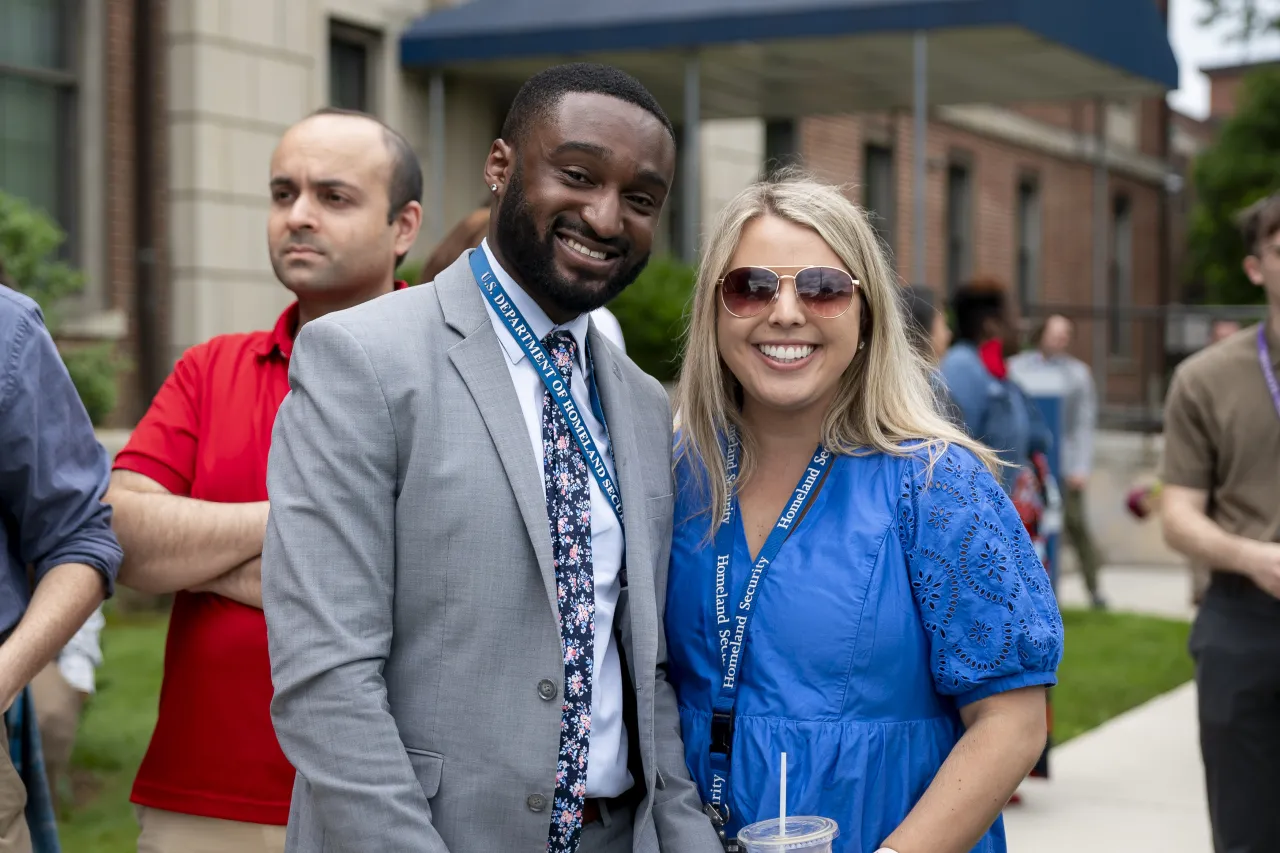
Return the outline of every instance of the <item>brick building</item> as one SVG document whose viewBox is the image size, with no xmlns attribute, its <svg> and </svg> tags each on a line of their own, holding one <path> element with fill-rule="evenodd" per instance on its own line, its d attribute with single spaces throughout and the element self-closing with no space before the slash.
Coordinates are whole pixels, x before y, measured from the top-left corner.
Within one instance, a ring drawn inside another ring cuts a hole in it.
<svg viewBox="0 0 1280 853">
<path fill-rule="evenodd" d="M 1234 114 L 1241 87 L 1246 76 L 1255 71 L 1265 69 L 1280 69 L 1280 60 L 1272 59 L 1258 62 L 1207 67 L 1200 70 L 1209 78 L 1210 90 L 1210 101 L 1208 121 L 1212 125 Z"/>
<path fill-rule="evenodd" d="M 1095 335 L 1104 336 L 1108 398 L 1115 403 L 1142 401 L 1145 362 L 1157 359 L 1162 342 L 1152 326 L 1128 320 L 1134 309 L 1167 303 L 1170 279 L 1167 211 L 1168 141 L 1165 103 L 1157 100 L 1099 104 L 1087 102 L 1000 107 L 984 105 L 938 108 L 928 130 L 926 282 L 945 294 L 973 276 L 991 276 L 1008 283 L 1024 316 L 1034 318 L 1056 309 L 1078 317 L 1077 355 L 1092 362 Z M 851 185 L 853 195 L 874 212 L 904 280 L 913 268 L 910 173 L 898 164 L 911 156 L 913 130 L 909 115 L 866 114 L 801 120 L 795 129 L 797 147 L 807 165 L 831 181 Z M 1103 116 L 1108 172 L 1105 193 L 1106 311 L 1100 320 L 1094 309 L 1094 237 L 1096 135 L 1100 112 Z"/>
<path fill-rule="evenodd" d="M 163 345 L 156 332 L 164 328 L 167 305 L 165 259 L 167 252 L 165 87 L 162 55 L 167 0 L 103 0 L 81 3 L 15 0 L 0 5 L 0 189 L 26 199 L 52 216 L 67 233 L 66 258 L 85 272 L 85 291 L 64 309 L 63 343 L 117 341 L 120 352 L 136 367 L 124 377 L 118 413 L 127 421 L 163 378 L 158 354 Z"/>
<path fill-rule="evenodd" d="M 371 111 L 405 133 L 423 160 L 432 194 L 416 258 L 482 198 L 479 168 L 514 90 L 505 82 L 451 77 L 445 107 L 447 134 L 431 137 L 431 80 L 402 62 L 400 35 L 434 9 L 459 5 L 458 0 L 36 0 L 7 0 L 0 10 L 0 187 L 45 205 L 70 233 L 69 256 L 85 270 L 89 283 L 63 332 L 68 341 L 113 338 L 138 369 L 126 377 L 116 423 L 131 424 L 182 350 L 218 333 L 267 327 L 290 298 L 273 278 L 265 249 L 267 160 L 285 127 L 326 103 Z M 926 279 L 942 289 L 976 273 L 1004 278 L 1031 313 L 1060 305 L 1082 316 L 1081 356 L 1092 358 L 1095 340 L 1106 339 L 1104 374 L 1111 399 L 1131 402 L 1146 394 L 1141 377 L 1161 348 L 1152 326 L 1114 320 L 1125 310 L 1166 302 L 1170 280 L 1169 115 L 1161 100 L 1116 97 L 1104 106 L 1106 293 L 1094 293 L 1094 187 L 1099 111 L 1094 102 L 934 107 L 928 133 Z M 795 119 L 719 118 L 701 122 L 699 223 L 704 229 L 727 198 L 758 176 L 770 159 L 797 156 L 875 211 L 900 270 L 911 270 L 911 122 L 908 114 L 880 112 Z M 680 200 L 674 198 L 658 250 L 688 251 Z M 1069 73 L 1110 74 L 1077 58 L 1057 56 Z M 1114 312 L 1095 324 L 1086 320 L 1098 300 Z M 676 117 L 680 96 L 656 89 Z M 987 74 L 976 82 L 1007 91 L 1007 82 Z"/>
</svg>

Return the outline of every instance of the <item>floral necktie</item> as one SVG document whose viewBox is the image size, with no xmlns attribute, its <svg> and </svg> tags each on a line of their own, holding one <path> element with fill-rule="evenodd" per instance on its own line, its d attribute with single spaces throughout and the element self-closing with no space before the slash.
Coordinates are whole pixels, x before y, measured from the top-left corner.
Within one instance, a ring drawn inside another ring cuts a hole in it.
<svg viewBox="0 0 1280 853">
<path fill-rule="evenodd" d="M 560 744 L 553 812 L 548 841 L 548 853 L 576 853 L 580 839 L 586 790 L 594 655 L 595 608 L 591 537 L 591 506 L 588 468 L 582 452 L 549 390 L 543 398 L 542 433 L 544 460 L 544 482 L 556 580 L 565 675 Z M 570 384 L 578 346 L 568 331 L 554 331 L 542 341 L 566 384 Z"/>
</svg>

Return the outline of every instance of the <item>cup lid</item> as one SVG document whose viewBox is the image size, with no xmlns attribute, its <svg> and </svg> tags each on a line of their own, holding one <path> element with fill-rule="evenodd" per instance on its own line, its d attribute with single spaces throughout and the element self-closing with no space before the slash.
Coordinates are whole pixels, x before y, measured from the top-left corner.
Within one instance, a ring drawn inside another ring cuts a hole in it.
<svg viewBox="0 0 1280 853">
<path fill-rule="evenodd" d="M 781 822 L 776 818 L 760 821 L 745 827 L 737 835 L 739 842 L 750 846 L 752 850 L 773 850 L 782 851 L 800 849 L 831 841 L 838 836 L 838 824 L 829 818 L 814 816 L 788 816 L 786 820 L 786 835 L 781 835 Z"/>
</svg>

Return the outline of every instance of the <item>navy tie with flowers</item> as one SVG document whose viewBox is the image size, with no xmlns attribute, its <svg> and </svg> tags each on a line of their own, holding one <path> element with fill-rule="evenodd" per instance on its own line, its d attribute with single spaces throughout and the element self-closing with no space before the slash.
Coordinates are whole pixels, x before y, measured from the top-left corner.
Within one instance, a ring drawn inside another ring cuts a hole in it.
<svg viewBox="0 0 1280 853">
<path fill-rule="evenodd" d="M 589 478 L 586 461 L 550 391 L 544 391 L 542 429 L 544 460 L 544 482 L 556 580 L 565 675 L 560 742 L 553 813 L 549 834 L 548 853 L 576 853 L 582 831 L 591 719 L 595 605 L 591 537 L 591 508 Z M 553 331 L 542 341 L 568 387 L 578 350 L 574 337 L 566 331 Z"/>
</svg>

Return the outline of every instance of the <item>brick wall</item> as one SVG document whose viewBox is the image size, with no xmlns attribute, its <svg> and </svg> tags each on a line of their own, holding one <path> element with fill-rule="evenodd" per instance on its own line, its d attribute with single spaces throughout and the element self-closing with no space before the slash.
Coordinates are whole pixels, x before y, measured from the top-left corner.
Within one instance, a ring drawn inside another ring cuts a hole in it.
<svg viewBox="0 0 1280 853">
<path fill-rule="evenodd" d="M 106 0 L 105 140 L 105 203 L 107 259 L 107 290 L 110 307 L 124 309 L 129 319 L 128 332 L 119 346 L 134 366 L 122 379 L 120 399 L 110 425 L 115 426 L 137 420 L 130 417 L 137 410 L 137 348 L 138 337 L 134 304 L 135 287 L 134 256 L 135 252 L 133 147 L 134 143 L 133 56 L 135 41 L 133 0 Z"/>
<path fill-rule="evenodd" d="M 141 344 L 137 268 L 139 237 L 136 230 L 137 184 L 136 112 L 140 98 L 149 98 L 152 103 L 154 156 L 150 162 L 153 226 L 157 247 L 156 299 L 150 312 L 154 330 L 167 329 L 167 221 L 164 204 L 167 169 L 167 134 L 165 122 L 165 86 L 163 54 L 157 54 L 155 87 L 149 92 L 136 91 L 137 38 L 134 0 L 106 0 L 105 54 L 106 144 L 105 194 L 108 293 L 109 307 L 123 309 L 129 318 L 127 334 L 119 347 L 132 366 L 121 378 L 119 402 L 108 426 L 135 424 L 149 403 L 151 394 L 147 355 Z M 154 45 L 160 44 L 164 36 L 165 1 L 153 0 L 148 29 Z"/>
<path fill-rule="evenodd" d="M 926 282 L 941 291 L 946 281 L 946 218 L 947 164 L 956 160 L 970 167 L 972 195 L 972 271 L 975 276 L 993 276 L 1013 286 L 1016 275 L 1017 228 L 1016 207 L 1018 182 L 1025 175 L 1036 176 L 1040 190 L 1042 234 L 1038 303 L 1079 306 L 1078 356 L 1091 361 L 1093 333 L 1105 334 L 1105 324 L 1091 322 L 1087 316 L 1093 303 L 1093 167 L 1086 162 L 1067 160 L 934 121 L 930 123 L 927 150 L 929 166 L 926 187 Z M 807 118 L 801 124 L 801 148 L 806 164 L 824 180 L 848 186 L 848 197 L 862 202 L 864 146 L 871 137 L 883 135 L 886 115 Z M 1160 187 L 1112 174 L 1108 194 L 1108 220 L 1114 195 L 1122 192 L 1130 199 L 1133 230 L 1133 306 L 1157 305 L 1160 293 Z M 892 251 L 896 268 L 905 282 L 913 273 L 912 119 L 901 113 L 890 124 L 894 145 L 897 192 Z M 1140 401 L 1144 392 L 1140 376 L 1158 347 L 1155 328 L 1133 323 L 1133 358 L 1108 358 L 1108 398 L 1117 402 Z M 1062 105 L 1032 108 L 1042 117 L 1064 123 L 1092 111 Z M 1142 134 L 1150 139 L 1154 122 Z"/>
<path fill-rule="evenodd" d="M 1216 73 L 1210 75 L 1210 96 L 1209 119 L 1224 119 L 1233 115 L 1236 109 L 1236 103 L 1244 76 L 1244 70 Z"/>
</svg>

